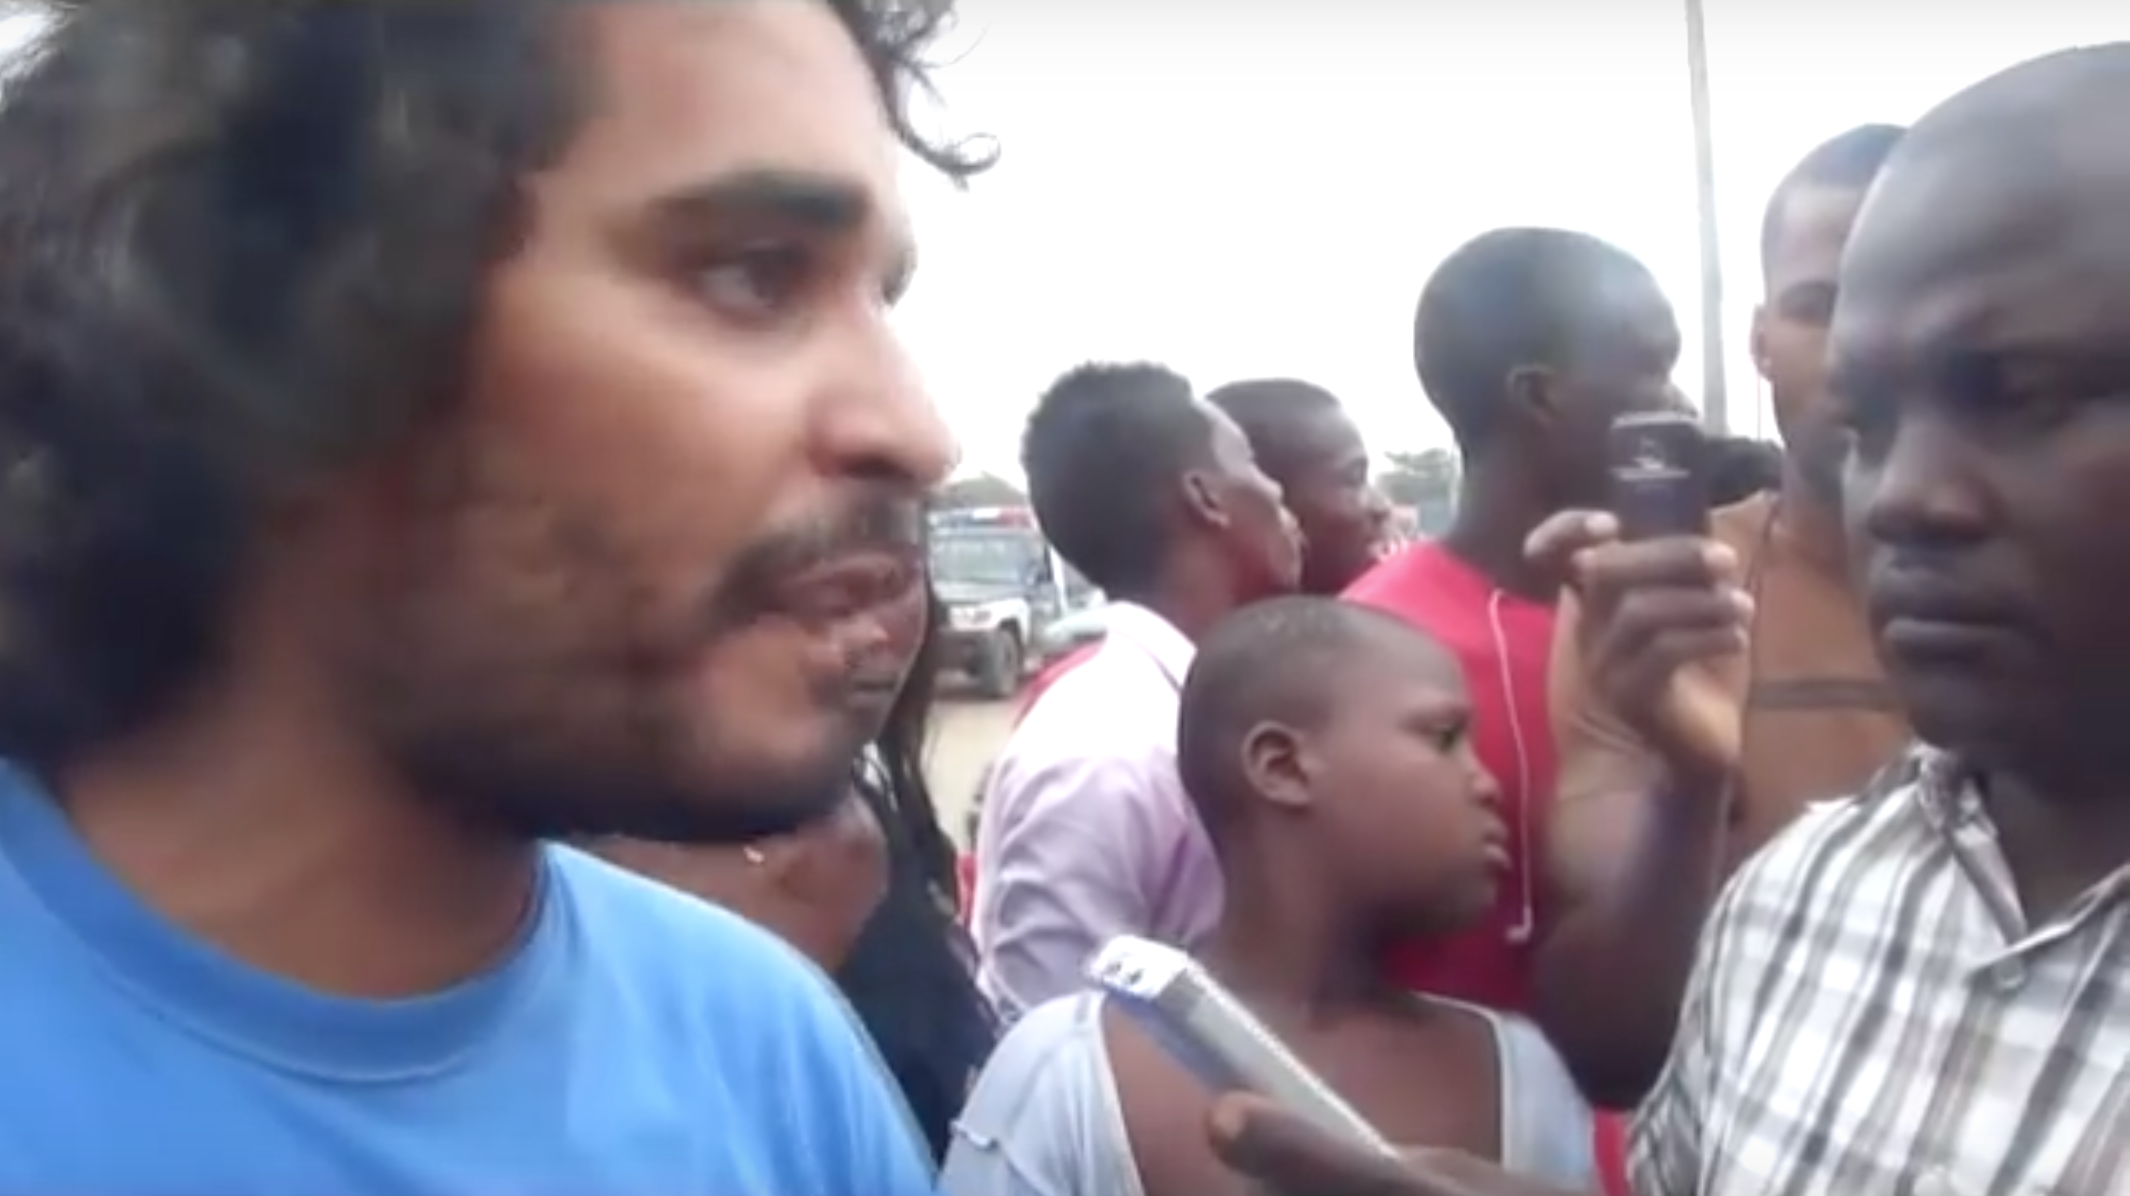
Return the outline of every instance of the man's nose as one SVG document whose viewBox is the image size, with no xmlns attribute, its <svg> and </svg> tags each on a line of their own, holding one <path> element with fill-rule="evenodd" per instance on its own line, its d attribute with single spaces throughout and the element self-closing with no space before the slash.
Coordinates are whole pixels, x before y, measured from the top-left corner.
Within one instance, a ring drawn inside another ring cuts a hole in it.
<svg viewBox="0 0 2130 1196">
<path fill-rule="evenodd" d="M 853 367 L 852 377 L 830 399 L 816 438 L 825 474 L 888 479 L 928 490 L 945 481 L 959 459 L 959 444 L 943 413 L 899 341 L 883 329 L 877 346 Z"/>
<path fill-rule="evenodd" d="M 1970 468 L 1974 447 L 1964 429 L 1924 412 L 1903 419 L 1877 461 L 1854 457 L 1845 480 L 1845 503 L 1861 516 L 1851 520 L 1851 528 L 1861 525 L 1868 538 L 1881 544 L 1914 547 L 1944 546 L 1973 539 L 1985 533 L 1989 503 Z"/>
<path fill-rule="evenodd" d="M 1481 804 L 1498 810 L 1502 805 L 1502 791 L 1499 781 L 1487 767 L 1473 753 L 1468 762 L 1468 781 L 1473 795 Z"/>
</svg>

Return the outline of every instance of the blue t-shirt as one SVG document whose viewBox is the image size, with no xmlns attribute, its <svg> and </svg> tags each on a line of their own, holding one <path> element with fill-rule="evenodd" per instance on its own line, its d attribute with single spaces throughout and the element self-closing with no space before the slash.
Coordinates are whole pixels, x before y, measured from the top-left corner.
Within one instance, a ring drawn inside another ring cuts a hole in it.
<svg viewBox="0 0 2130 1196">
<path fill-rule="evenodd" d="M 846 1006 L 818 972 L 776 938 L 722 911 L 559 847 L 545 851 L 538 907 L 518 948 L 493 972 L 437 996 L 389 1003 L 327 997 L 246 967 L 178 931 L 139 902 L 87 853 L 49 797 L 21 774 L 0 764 L 0 1196 L 539 1196 L 929 1196 L 934 1182 L 908 1116 Z"/>
</svg>

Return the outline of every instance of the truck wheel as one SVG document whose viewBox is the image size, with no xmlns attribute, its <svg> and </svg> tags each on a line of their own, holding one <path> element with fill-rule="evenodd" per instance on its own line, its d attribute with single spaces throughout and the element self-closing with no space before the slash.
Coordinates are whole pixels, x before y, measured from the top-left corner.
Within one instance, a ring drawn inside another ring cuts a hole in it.
<svg viewBox="0 0 2130 1196">
<path fill-rule="evenodd" d="M 1018 692 L 1023 678 L 1024 655 L 1018 629 L 1010 626 L 998 629 L 986 639 L 974 674 L 980 692 L 983 696 L 996 700 L 1010 698 Z"/>
</svg>

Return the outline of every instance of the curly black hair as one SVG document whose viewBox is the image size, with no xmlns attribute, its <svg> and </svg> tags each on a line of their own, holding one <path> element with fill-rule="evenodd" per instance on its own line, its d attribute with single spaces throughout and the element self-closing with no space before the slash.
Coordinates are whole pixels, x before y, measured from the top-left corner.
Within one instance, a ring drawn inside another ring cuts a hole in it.
<svg viewBox="0 0 2130 1196">
<path fill-rule="evenodd" d="M 0 104 L 0 755 L 49 766 L 143 722 L 215 661 L 230 593 L 269 502 L 299 484 L 415 431 L 456 393 L 482 280 L 524 235 L 524 180 L 557 158 L 577 128 L 586 70 L 557 23 L 569 0 L 75 0 L 51 4 L 44 34 L 11 69 Z M 929 87 L 924 54 L 949 17 L 951 0 L 826 0 L 864 52 L 897 135 L 914 154 L 960 181 L 991 164 L 988 142 L 927 139 L 912 124 L 912 95 Z"/>
</svg>

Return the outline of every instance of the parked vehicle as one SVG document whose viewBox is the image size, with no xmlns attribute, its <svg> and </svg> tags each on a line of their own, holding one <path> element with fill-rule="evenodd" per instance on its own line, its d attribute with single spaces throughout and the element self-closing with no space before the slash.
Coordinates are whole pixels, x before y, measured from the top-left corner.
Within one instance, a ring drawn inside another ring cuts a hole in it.
<svg viewBox="0 0 2130 1196">
<path fill-rule="evenodd" d="M 1042 644 L 1051 625 L 1093 599 L 1095 591 L 1055 555 L 1026 507 L 984 507 L 934 512 L 930 529 L 930 564 L 933 586 L 946 609 L 948 623 L 940 639 L 946 666 L 970 675 L 985 696 L 1004 699 L 1017 691 L 1031 666 L 1044 659 Z"/>
</svg>

